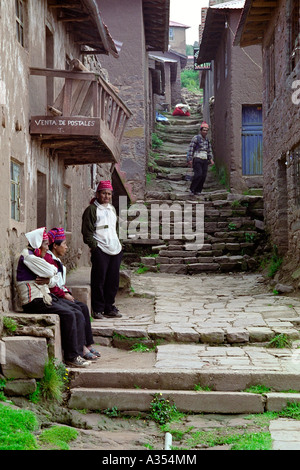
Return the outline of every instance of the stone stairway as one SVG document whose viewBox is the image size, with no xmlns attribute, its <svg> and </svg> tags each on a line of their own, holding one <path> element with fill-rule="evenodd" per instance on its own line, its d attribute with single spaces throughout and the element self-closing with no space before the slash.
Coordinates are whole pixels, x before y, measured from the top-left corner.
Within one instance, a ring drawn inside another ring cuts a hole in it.
<svg viewBox="0 0 300 470">
<path fill-rule="evenodd" d="M 192 137 L 198 133 L 201 116 L 194 114 L 187 118 L 169 117 L 169 125 L 158 125 L 157 134 L 164 143 L 150 163 L 151 172 L 147 184 L 144 204 L 148 210 L 148 239 L 125 240 L 125 262 L 128 249 L 133 245 L 148 248 L 148 256 L 143 256 L 138 260 L 147 270 L 181 274 L 191 274 L 207 272 L 250 271 L 257 267 L 255 255 L 264 239 L 263 222 L 263 196 L 232 194 L 217 180 L 213 167 L 209 169 L 202 196 L 191 196 L 189 192 L 191 172 L 186 163 L 186 153 Z M 154 237 L 151 227 L 155 226 Z M 201 212 L 199 205 L 203 205 L 203 212 Z"/>
<path fill-rule="evenodd" d="M 263 197 L 231 194 L 219 183 L 213 171 L 209 170 L 203 193 L 200 197 L 191 197 L 189 193 L 190 173 L 186 164 L 186 153 L 191 137 L 198 132 L 201 116 L 193 114 L 190 118 L 169 117 L 169 125 L 157 125 L 156 134 L 165 142 L 150 162 L 150 171 L 144 202 L 148 211 L 148 232 L 151 237 L 125 240 L 124 260 L 130 265 L 131 247 L 136 246 L 132 265 L 140 262 L 149 273 L 144 288 L 139 293 L 138 280 L 133 286 L 137 300 L 153 298 L 154 313 L 147 315 L 141 308 L 141 304 L 136 303 L 134 312 L 123 314 L 121 319 L 93 322 L 93 332 L 97 343 L 114 347 L 105 348 L 99 363 L 86 370 L 70 370 L 71 377 L 69 407 L 76 409 L 117 409 L 124 412 L 148 412 L 155 393 L 174 402 L 178 409 L 184 412 L 207 413 L 261 413 L 267 410 L 278 410 L 289 401 L 300 401 L 300 394 L 280 393 L 284 390 L 299 390 L 299 368 L 292 351 L 282 350 L 280 354 L 263 348 L 268 333 L 272 338 L 275 333 L 265 319 L 257 317 L 257 310 L 262 300 L 255 297 L 253 302 L 258 302 L 244 311 L 243 302 L 252 302 L 252 293 L 246 292 L 252 282 L 255 293 L 257 288 L 256 279 L 246 280 L 247 289 L 239 288 L 244 300 L 231 299 L 226 310 L 224 302 L 232 285 L 232 279 L 228 280 L 230 287 L 215 290 L 211 284 L 215 282 L 225 285 L 224 274 L 235 277 L 234 271 L 250 271 L 256 267 L 255 255 L 263 238 Z M 129 344 L 135 341 L 157 346 L 154 352 L 139 353 L 137 361 L 129 350 L 118 349 L 117 335 L 121 344 L 126 338 Z M 196 233 L 198 218 L 197 206 L 204 208 L 203 240 L 196 246 L 191 236 Z M 272 392 L 264 394 L 248 393 L 246 389 L 259 383 L 271 388 Z M 199 307 L 206 299 L 212 308 L 210 317 L 205 316 L 207 306 Z M 278 324 L 283 313 L 273 309 L 271 317 L 275 316 Z M 203 275 L 207 278 L 207 286 L 199 293 Z M 282 320 L 292 317 L 291 310 L 286 309 Z M 195 391 L 196 384 L 211 391 Z M 110 362 L 111 349 L 117 350 Z M 262 301 L 268 304 L 272 301 L 268 297 Z M 185 213 L 190 217 L 186 225 Z M 299 337 L 297 327 L 293 334 Z M 191 281 L 195 285 L 192 293 Z M 295 324 L 298 315 L 295 310 Z M 283 321 L 282 327 L 288 327 Z M 155 229 L 152 237 L 153 224 Z"/>
</svg>

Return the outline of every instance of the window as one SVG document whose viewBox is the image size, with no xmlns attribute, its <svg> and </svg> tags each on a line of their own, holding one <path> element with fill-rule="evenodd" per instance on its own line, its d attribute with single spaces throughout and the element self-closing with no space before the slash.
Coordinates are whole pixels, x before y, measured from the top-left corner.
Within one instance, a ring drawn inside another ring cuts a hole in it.
<svg viewBox="0 0 300 470">
<path fill-rule="evenodd" d="M 294 70 L 300 58 L 300 4 L 300 0 L 291 0 L 290 27 L 290 71 Z"/>
<path fill-rule="evenodd" d="M 171 28 L 169 28 L 169 40 L 172 41 L 174 40 L 174 30 L 171 26 Z"/>
<path fill-rule="evenodd" d="M 24 47 L 24 5 L 23 0 L 15 0 L 16 20 L 16 27 L 17 39 L 20 44 Z"/>
<path fill-rule="evenodd" d="M 10 168 L 11 178 L 10 176 L 11 182 L 11 218 L 17 221 L 20 221 L 20 185 L 21 169 L 21 165 L 13 161 L 11 161 Z"/>
</svg>

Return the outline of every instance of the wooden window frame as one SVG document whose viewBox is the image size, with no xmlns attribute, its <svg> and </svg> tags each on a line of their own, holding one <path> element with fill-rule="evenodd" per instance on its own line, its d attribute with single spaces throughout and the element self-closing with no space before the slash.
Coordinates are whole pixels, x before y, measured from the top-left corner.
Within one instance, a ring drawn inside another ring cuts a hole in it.
<svg viewBox="0 0 300 470">
<path fill-rule="evenodd" d="M 21 220 L 21 183 L 22 165 L 12 159 L 10 162 L 10 199 L 11 203 L 10 216 L 13 220 L 20 222 Z M 18 172 L 17 179 L 14 169 L 18 166 Z"/>
<path fill-rule="evenodd" d="M 22 47 L 25 47 L 25 40 L 24 36 L 25 24 L 25 10 L 24 1 L 22 0 L 15 0 L 15 4 L 16 22 L 16 29 L 17 39 L 19 43 Z"/>
</svg>

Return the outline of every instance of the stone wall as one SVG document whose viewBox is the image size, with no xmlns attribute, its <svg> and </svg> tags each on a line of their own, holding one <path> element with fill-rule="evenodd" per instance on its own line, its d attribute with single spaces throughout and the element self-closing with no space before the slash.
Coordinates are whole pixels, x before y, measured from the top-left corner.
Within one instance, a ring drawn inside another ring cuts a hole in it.
<svg viewBox="0 0 300 470">
<path fill-rule="evenodd" d="M 300 104 L 293 103 L 292 96 L 294 91 L 293 84 L 300 72 L 300 62 L 293 71 L 289 72 L 288 48 L 289 32 L 286 20 L 290 2 L 281 2 L 269 25 L 264 38 L 263 47 L 264 81 L 264 114 L 263 118 L 264 150 L 264 187 L 265 209 L 265 220 L 271 234 L 272 239 L 282 254 L 288 250 L 295 263 L 299 265 L 300 257 L 300 206 L 296 199 L 297 185 L 299 188 L 300 180 L 296 173 L 296 158 L 289 159 L 288 152 L 293 153 L 300 150 L 300 130 L 299 126 L 300 114 Z M 275 98 L 270 102 L 268 79 L 269 74 L 268 61 L 269 45 L 274 42 L 275 55 Z"/>
<path fill-rule="evenodd" d="M 4 391 L 7 396 L 13 395 L 16 396 L 28 395 L 32 393 L 36 390 L 36 381 L 44 376 L 44 368 L 49 358 L 53 358 L 59 362 L 62 362 L 61 336 L 60 331 L 60 323 L 58 315 L 48 314 L 31 314 L 10 313 L 0 316 L 0 379 L 2 378 L 6 381 Z"/>
<path fill-rule="evenodd" d="M 119 91 L 119 95 L 133 113 L 124 135 L 121 158 L 121 170 L 125 172 L 127 181 L 132 185 L 133 191 L 137 199 L 143 198 L 145 187 L 145 170 L 147 162 L 150 137 L 150 127 L 148 123 L 151 118 L 150 113 L 149 98 L 147 92 L 149 85 L 148 60 L 146 51 L 143 19 L 142 0 L 101 0 L 101 13 L 104 21 L 108 26 L 113 37 L 122 39 L 122 46 L 118 60 L 108 57 L 101 58 L 101 62 L 104 68 L 108 70 L 111 82 Z"/>
</svg>

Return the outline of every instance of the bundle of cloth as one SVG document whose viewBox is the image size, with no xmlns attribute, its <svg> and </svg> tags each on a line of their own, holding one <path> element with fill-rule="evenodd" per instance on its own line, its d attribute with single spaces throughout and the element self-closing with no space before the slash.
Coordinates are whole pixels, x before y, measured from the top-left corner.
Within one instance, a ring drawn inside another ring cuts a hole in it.
<svg viewBox="0 0 300 470">
<path fill-rule="evenodd" d="M 188 104 L 181 103 L 177 103 L 173 112 L 173 116 L 190 116 L 190 111 L 189 113 L 190 107 Z"/>
</svg>

